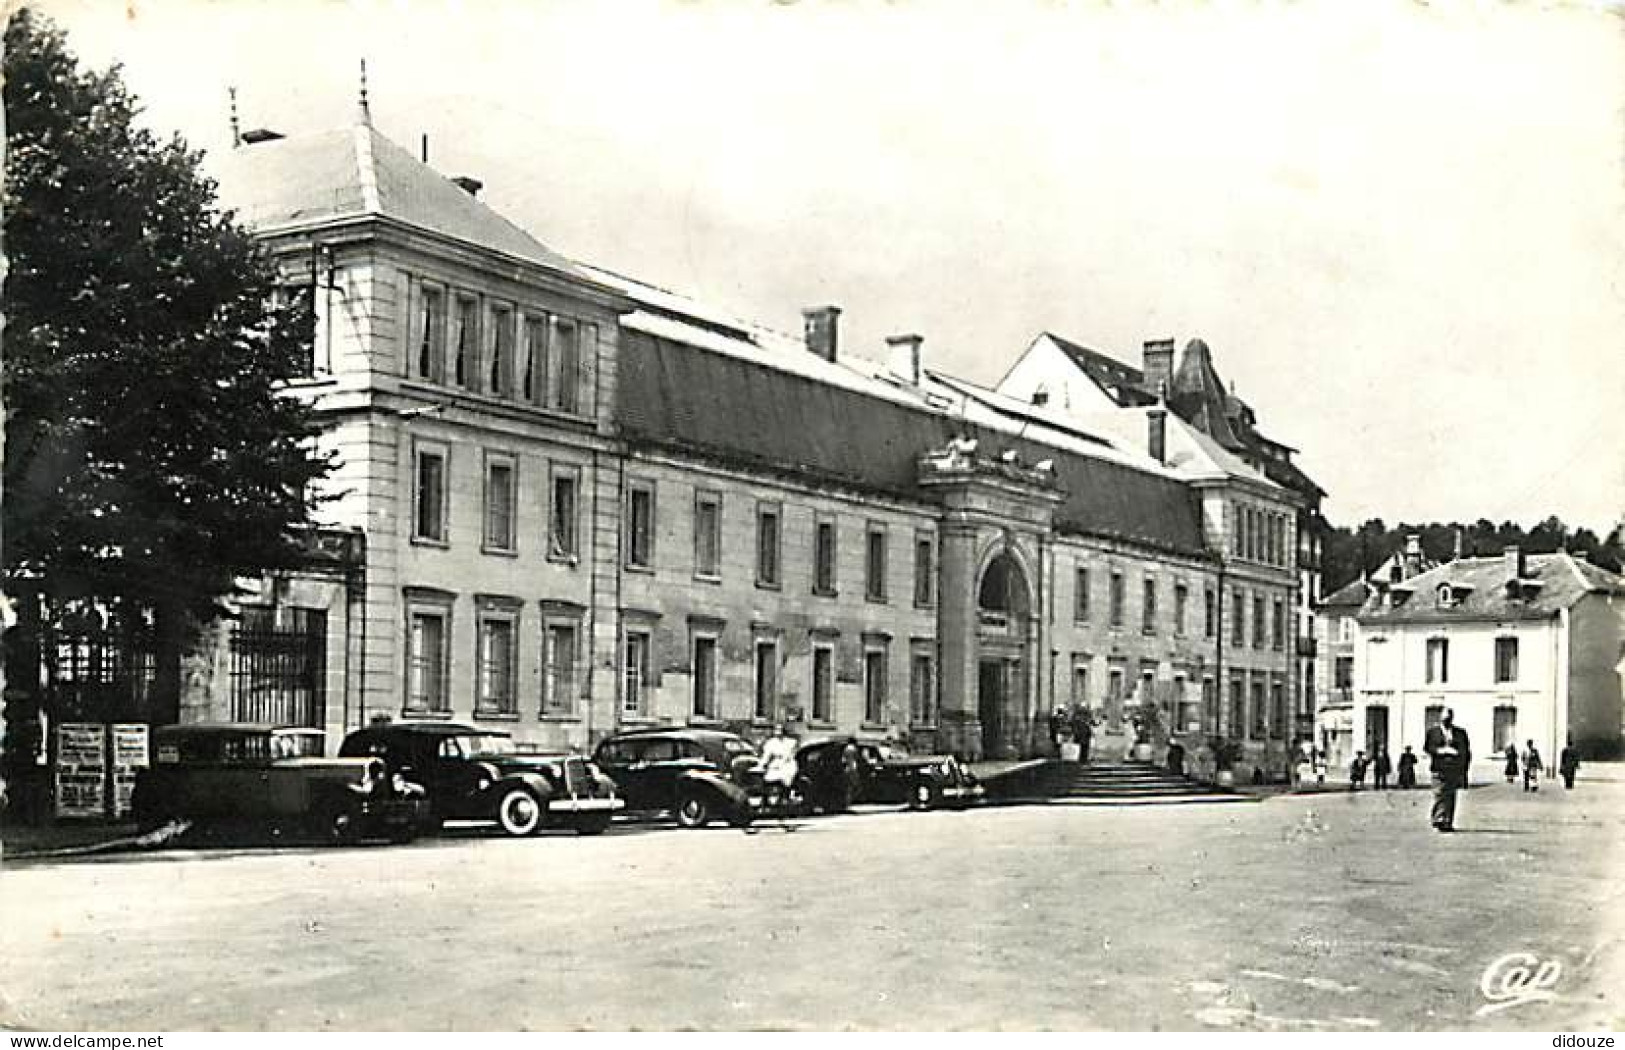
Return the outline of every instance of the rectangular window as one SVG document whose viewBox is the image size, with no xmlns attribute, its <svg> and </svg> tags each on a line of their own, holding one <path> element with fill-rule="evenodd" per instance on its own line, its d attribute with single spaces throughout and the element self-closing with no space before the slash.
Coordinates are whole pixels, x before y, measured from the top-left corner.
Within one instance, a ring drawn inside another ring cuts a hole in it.
<svg viewBox="0 0 1625 1050">
<path fill-rule="evenodd" d="M 778 587 L 780 583 L 780 530 L 780 509 L 778 504 L 765 504 L 758 504 L 757 517 L 757 585 L 765 587 Z"/>
<path fill-rule="evenodd" d="M 835 595 L 837 586 L 837 535 L 835 522 L 830 521 L 819 521 L 815 526 L 813 592 L 820 595 Z"/>
<path fill-rule="evenodd" d="M 1200 695 L 1190 687 L 1188 680 L 1182 675 L 1176 675 L 1174 683 L 1174 701 L 1176 713 L 1175 732 L 1197 733 L 1201 730 Z"/>
<path fill-rule="evenodd" d="M 1232 611 L 1233 616 L 1232 633 L 1232 644 L 1237 647 L 1243 646 L 1245 642 L 1245 611 L 1246 607 L 1245 594 L 1238 588 L 1233 594 Z"/>
<path fill-rule="evenodd" d="M 479 624 L 477 715 L 517 715 L 517 700 L 514 689 L 517 673 L 516 624 L 511 616 L 482 613 Z"/>
<path fill-rule="evenodd" d="M 1075 568 L 1074 618 L 1075 622 L 1083 623 L 1088 621 L 1090 612 L 1090 574 L 1088 568 L 1080 565 Z"/>
<path fill-rule="evenodd" d="M 1426 640 L 1426 682 L 1436 684 L 1448 683 L 1449 666 L 1448 668 L 1449 644 L 1446 638 L 1431 638 Z"/>
<path fill-rule="evenodd" d="M 1183 636 L 1186 632 L 1189 590 L 1187 584 L 1175 584 L 1174 593 L 1174 632 L 1176 636 Z"/>
<path fill-rule="evenodd" d="M 1254 595 L 1253 602 L 1252 644 L 1254 648 L 1263 648 L 1264 644 L 1265 624 L 1265 611 L 1264 598 L 1260 595 Z"/>
<path fill-rule="evenodd" d="M 568 319 L 554 318 L 551 336 L 548 381 L 549 407 L 564 413 L 574 414 L 580 411 L 580 326 Z"/>
<path fill-rule="evenodd" d="M 1501 637 L 1495 639 L 1495 683 L 1512 683 L 1518 681 L 1518 666 L 1519 644 L 1517 637 Z"/>
<path fill-rule="evenodd" d="M 884 527 L 871 525 L 867 534 L 866 565 L 866 596 L 870 601 L 886 601 L 887 545 L 887 535 Z"/>
<path fill-rule="evenodd" d="M 1070 701 L 1074 706 L 1085 707 L 1090 706 L 1089 683 L 1089 666 L 1079 658 L 1074 658 L 1071 674 L 1071 688 Z"/>
<path fill-rule="evenodd" d="M 886 718 L 887 686 L 887 663 L 885 649 L 867 648 L 864 653 L 864 693 L 865 699 L 864 722 L 874 726 L 884 723 Z"/>
<path fill-rule="evenodd" d="M 447 650 L 450 610 L 413 609 L 410 613 L 408 638 L 406 708 L 408 713 L 441 713 L 450 711 L 446 677 L 449 665 Z"/>
<path fill-rule="evenodd" d="M 1424 731 L 1442 723 L 1444 705 L 1428 705 L 1424 710 Z"/>
<path fill-rule="evenodd" d="M 515 550 L 516 473 L 512 456 L 487 454 L 486 464 L 485 506 L 483 543 L 485 550 L 507 552 Z"/>
<path fill-rule="evenodd" d="M 1341 690 L 1347 690 L 1352 688 L 1354 658 L 1350 656 L 1337 656 L 1334 662 L 1334 688 Z"/>
<path fill-rule="evenodd" d="M 452 348 L 453 355 L 451 380 L 458 386 L 469 387 L 473 381 L 478 342 L 478 301 L 471 297 L 458 297 Z"/>
<path fill-rule="evenodd" d="M 1231 683 L 1231 702 L 1227 734 L 1237 739 L 1245 738 L 1247 727 L 1245 716 L 1245 690 L 1244 683 L 1239 679 L 1233 679 Z"/>
<path fill-rule="evenodd" d="M 1204 637 L 1215 637 L 1217 629 L 1216 618 L 1216 596 L 1212 587 L 1204 588 L 1204 624 L 1203 631 Z"/>
<path fill-rule="evenodd" d="M 1517 712 L 1515 706 L 1496 706 L 1492 714 L 1493 750 L 1498 753 L 1504 752 L 1508 746 L 1517 746 Z"/>
<path fill-rule="evenodd" d="M 778 705 L 778 646 L 776 641 L 758 639 L 755 645 L 754 705 L 753 714 L 757 720 L 772 720 L 777 717 Z"/>
<path fill-rule="evenodd" d="M 1109 583 L 1110 617 L 1110 626 L 1119 627 L 1123 626 L 1125 613 L 1125 585 L 1122 573 L 1118 572 L 1112 572 Z"/>
<path fill-rule="evenodd" d="M 655 495 L 653 486 L 636 482 L 628 489 L 629 509 L 627 528 L 627 564 L 632 567 L 649 569 L 653 567 L 655 528 Z"/>
<path fill-rule="evenodd" d="M 415 450 L 415 495 L 414 538 L 441 543 L 446 542 L 446 471 L 447 455 L 444 449 L 421 446 Z"/>
<path fill-rule="evenodd" d="M 1288 734 L 1289 715 L 1285 701 L 1284 686 L 1280 681 L 1272 682 L 1270 695 L 1272 736 L 1276 739 L 1285 739 Z"/>
<path fill-rule="evenodd" d="M 812 651 L 812 693 L 811 718 L 814 723 L 833 723 L 834 651 L 830 644 L 815 644 Z"/>
<path fill-rule="evenodd" d="M 716 693 L 717 675 L 717 638 L 710 635 L 695 635 L 692 644 L 692 716 L 699 719 L 715 719 L 718 714 Z"/>
<path fill-rule="evenodd" d="M 1282 599 L 1273 599 L 1272 614 L 1272 648 L 1279 651 L 1284 649 L 1285 633 L 1285 605 Z"/>
<path fill-rule="evenodd" d="M 445 378 L 445 316 L 444 295 L 440 289 L 420 284 L 418 308 L 416 316 L 417 327 L 414 376 L 441 384 Z"/>
<path fill-rule="evenodd" d="M 694 540 L 695 576 L 713 579 L 720 577 L 721 509 L 721 497 L 719 493 L 701 491 L 696 493 L 694 516 Z"/>
<path fill-rule="evenodd" d="M 1114 730 L 1120 728 L 1123 722 L 1125 691 L 1125 670 L 1119 666 L 1112 666 L 1108 672 L 1108 686 L 1106 698 L 1106 719 L 1108 726 Z"/>
<path fill-rule="evenodd" d="M 543 715 L 557 717 L 568 716 L 573 713 L 578 688 L 577 671 L 579 635 L 577 625 L 566 623 L 548 623 L 544 633 L 544 647 Z"/>
<path fill-rule="evenodd" d="M 627 631 L 624 642 L 622 710 L 624 714 L 635 716 L 644 714 L 647 709 L 647 691 L 650 675 L 650 635 L 644 631 Z"/>
<path fill-rule="evenodd" d="M 524 324 L 524 343 L 523 358 L 520 370 L 520 395 L 529 404 L 543 404 L 545 399 L 545 381 L 547 365 L 548 331 L 548 321 L 546 317 L 526 317 Z"/>
<path fill-rule="evenodd" d="M 934 658 L 928 653 L 916 652 L 911 656 L 910 701 L 911 724 L 918 726 L 931 726 L 936 724 L 935 693 L 936 688 Z"/>
<path fill-rule="evenodd" d="M 491 343 L 486 380 L 488 392 L 499 397 L 510 397 L 513 392 L 513 330 L 514 316 L 511 308 L 504 306 L 494 306 L 491 314 L 492 324 Z"/>
<path fill-rule="evenodd" d="M 929 608 L 934 604 L 935 586 L 935 549 L 934 540 L 929 534 L 922 534 L 916 537 L 914 572 L 914 605 L 920 608 Z"/>
<path fill-rule="evenodd" d="M 580 478 L 578 469 L 572 466 L 556 464 L 551 467 L 549 518 L 549 556 L 556 559 L 571 560 L 579 554 L 578 527 Z"/>
<path fill-rule="evenodd" d="M 1146 634 L 1152 634 L 1156 632 L 1157 609 L 1157 585 L 1154 579 L 1148 578 L 1143 581 L 1142 632 Z"/>
</svg>

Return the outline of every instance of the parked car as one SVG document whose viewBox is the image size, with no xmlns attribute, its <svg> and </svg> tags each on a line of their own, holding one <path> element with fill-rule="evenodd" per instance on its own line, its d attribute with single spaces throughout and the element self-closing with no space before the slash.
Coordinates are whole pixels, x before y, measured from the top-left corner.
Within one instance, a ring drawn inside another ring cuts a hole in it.
<svg viewBox="0 0 1625 1050">
<path fill-rule="evenodd" d="M 216 723 L 160 726 L 152 732 L 152 764 L 138 773 L 130 804 L 138 825 L 151 829 L 179 819 L 204 828 L 235 827 L 277 833 L 309 833 L 330 841 L 382 838 L 399 842 L 415 838 L 427 808 L 421 787 L 391 776 L 384 763 L 374 759 L 353 757 L 323 758 L 324 736 L 320 730 L 249 723 Z"/>
<path fill-rule="evenodd" d="M 940 807 L 962 808 L 980 799 L 984 790 L 964 764 L 952 755 L 912 755 L 887 744 L 850 737 L 823 737 L 805 741 L 798 750 L 800 792 L 815 808 L 829 812 L 841 812 L 854 803 L 905 803 L 917 810 Z"/>
<path fill-rule="evenodd" d="M 701 827 L 717 818 L 742 827 L 748 825 L 762 804 L 759 755 L 753 744 L 736 734 L 714 730 L 679 728 L 659 728 L 622 732 L 603 739 L 595 751 L 595 761 L 614 779 L 631 811 L 671 812 L 682 827 Z"/>
<path fill-rule="evenodd" d="M 447 820 L 493 821 L 509 836 L 529 836 L 547 827 L 569 828 L 582 835 L 601 834 L 609 825 L 614 813 L 625 806 L 612 781 L 583 756 L 553 752 L 527 752 L 516 745 L 510 733 L 456 723 L 403 721 L 373 726 L 350 733 L 341 746 L 340 755 L 373 757 L 382 760 L 391 772 L 422 784 L 428 795 L 430 827 L 438 828 Z"/>
</svg>

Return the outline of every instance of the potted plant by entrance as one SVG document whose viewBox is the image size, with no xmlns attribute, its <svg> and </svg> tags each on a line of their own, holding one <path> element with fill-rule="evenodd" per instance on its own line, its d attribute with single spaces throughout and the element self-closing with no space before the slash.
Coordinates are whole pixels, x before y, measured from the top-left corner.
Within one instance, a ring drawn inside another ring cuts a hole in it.
<svg viewBox="0 0 1625 1050">
<path fill-rule="evenodd" d="M 1145 703 L 1138 706 L 1131 716 L 1133 730 L 1135 737 L 1133 756 L 1136 761 L 1149 762 L 1153 757 L 1153 743 L 1164 735 L 1160 710 L 1155 703 Z"/>
<path fill-rule="evenodd" d="M 1212 754 L 1215 766 L 1215 783 L 1221 787 L 1229 788 L 1234 786 L 1234 765 L 1242 756 L 1242 749 L 1239 741 L 1221 736 L 1215 736 L 1209 740 L 1209 749 Z"/>
</svg>

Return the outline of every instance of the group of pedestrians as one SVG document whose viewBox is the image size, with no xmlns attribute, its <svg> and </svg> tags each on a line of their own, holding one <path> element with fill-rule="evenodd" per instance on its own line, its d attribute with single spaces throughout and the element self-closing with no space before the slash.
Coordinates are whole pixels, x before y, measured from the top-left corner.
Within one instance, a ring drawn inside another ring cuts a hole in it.
<svg viewBox="0 0 1625 1050">
<path fill-rule="evenodd" d="M 1520 754 L 1515 744 L 1508 743 L 1504 753 L 1505 759 L 1504 773 L 1508 785 L 1516 784 L 1521 771 L 1524 792 L 1536 792 L 1539 788 L 1539 781 L 1547 769 L 1533 740 L 1527 740 L 1524 751 Z M 1572 789 L 1580 764 L 1575 748 L 1571 744 L 1564 747 L 1560 754 L 1558 772 L 1564 783 L 1565 789 Z"/>
<path fill-rule="evenodd" d="M 1390 777 L 1395 771 L 1395 765 L 1386 748 L 1380 748 L 1374 758 L 1368 758 L 1364 751 L 1358 751 L 1350 765 L 1350 790 L 1361 790 L 1364 786 L 1367 772 L 1371 772 L 1374 789 L 1386 789 L 1390 787 Z M 1412 788 L 1416 786 L 1416 769 L 1419 759 L 1408 744 L 1399 756 L 1397 764 L 1397 788 Z"/>
<path fill-rule="evenodd" d="M 1094 717 L 1089 708 L 1074 704 L 1070 711 L 1064 707 L 1056 707 L 1049 716 L 1049 729 L 1052 745 L 1060 755 L 1063 744 L 1076 744 L 1079 749 L 1078 761 L 1085 763 L 1089 761 L 1094 729 Z"/>
</svg>

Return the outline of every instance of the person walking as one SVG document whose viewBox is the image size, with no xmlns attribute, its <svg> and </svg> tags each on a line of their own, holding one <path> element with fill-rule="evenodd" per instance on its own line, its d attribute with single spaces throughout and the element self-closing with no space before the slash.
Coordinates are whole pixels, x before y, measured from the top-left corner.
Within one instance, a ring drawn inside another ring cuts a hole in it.
<svg viewBox="0 0 1625 1050">
<path fill-rule="evenodd" d="M 1519 774 L 1519 760 L 1517 750 L 1514 743 L 1509 743 L 1505 750 L 1505 760 L 1504 775 L 1509 786 L 1514 784 Z"/>
<path fill-rule="evenodd" d="M 1350 770 L 1350 791 L 1358 791 L 1363 787 L 1368 763 L 1364 751 L 1358 751 L 1351 763 Z"/>
<path fill-rule="evenodd" d="M 1374 788 L 1380 790 L 1387 789 L 1389 777 L 1392 769 L 1392 762 L 1385 746 L 1377 753 L 1373 764 Z"/>
<path fill-rule="evenodd" d="M 1416 772 L 1417 758 L 1410 745 L 1406 745 L 1403 749 L 1402 753 L 1398 760 L 1398 787 L 1402 789 L 1414 788 L 1416 784 Z"/>
<path fill-rule="evenodd" d="M 1573 788 L 1575 779 L 1580 763 L 1577 752 L 1570 741 L 1560 752 L 1559 769 L 1566 790 Z"/>
<path fill-rule="evenodd" d="M 1093 731 L 1093 716 L 1087 707 L 1079 706 L 1074 710 L 1071 720 L 1071 726 L 1074 740 L 1080 747 L 1079 759 L 1081 763 L 1089 763 Z"/>
<path fill-rule="evenodd" d="M 1316 750 L 1313 763 L 1317 786 L 1324 786 L 1328 770 L 1328 764 L 1326 754 L 1323 750 Z"/>
<path fill-rule="evenodd" d="M 1465 730 L 1455 725 L 1453 709 L 1444 708 L 1440 722 L 1427 730 L 1423 749 L 1431 758 L 1431 771 L 1434 787 L 1434 799 L 1430 815 L 1432 826 L 1440 832 L 1453 832 L 1456 812 L 1457 792 L 1467 785 L 1471 756 L 1469 736 Z"/>
<path fill-rule="evenodd" d="M 1540 777 L 1544 770 L 1544 766 L 1540 755 L 1532 740 L 1528 740 L 1526 744 L 1526 749 L 1522 756 L 1524 787 L 1525 792 L 1537 792 Z"/>
</svg>

